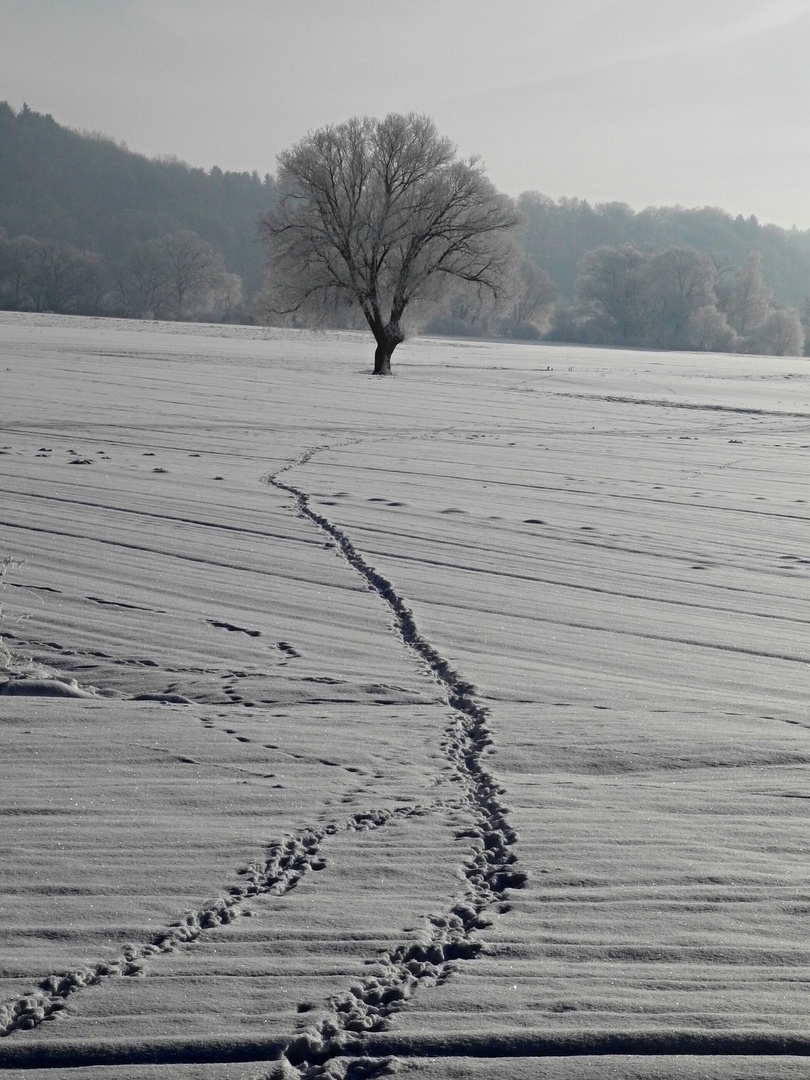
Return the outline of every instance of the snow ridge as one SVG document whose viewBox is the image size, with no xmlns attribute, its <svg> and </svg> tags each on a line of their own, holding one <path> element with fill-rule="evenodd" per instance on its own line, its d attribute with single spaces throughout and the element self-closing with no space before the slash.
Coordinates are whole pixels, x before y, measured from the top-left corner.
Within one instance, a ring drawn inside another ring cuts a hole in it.
<svg viewBox="0 0 810 1080">
<path fill-rule="evenodd" d="M 528 879 L 512 849 L 518 837 L 508 824 L 508 808 L 500 799 L 504 793 L 482 762 L 492 740 L 486 723 L 487 709 L 476 700 L 474 686 L 463 679 L 420 632 L 413 614 L 391 582 L 366 561 L 343 530 L 312 508 L 306 492 L 278 478 L 284 473 L 307 463 L 317 453 L 332 448 L 321 446 L 310 448 L 293 463 L 263 478 L 267 484 L 294 497 L 299 515 L 311 521 L 334 541 L 342 556 L 392 610 L 396 630 L 405 645 L 418 655 L 445 691 L 454 715 L 441 744 L 461 793 L 461 806 L 473 820 L 471 826 L 456 833 L 456 839 L 468 841 L 471 853 L 463 865 L 466 884 L 464 895 L 446 912 L 430 917 L 430 928 L 423 942 L 404 944 L 378 958 L 374 974 L 351 987 L 348 993 L 329 999 L 317 1017 L 285 1047 L 280 1061 L 266 1079 L 279 1076 L 309 1080 L 323 1076 L 336 1078 L 377 1075 L 388 1067 L 388 1060 L 363 1058 L 363 1034 L 383 1030 L 386 1017 L 400 1009 L 417 988 L 437 985 L 451 975 L 451 962 L 474 958 L 483 948 L 474 933 L 490 925 L 485 909 L 497 904 L 500 911 L 508 911 L 507 890 L 522 888 Z"/>
</svg>

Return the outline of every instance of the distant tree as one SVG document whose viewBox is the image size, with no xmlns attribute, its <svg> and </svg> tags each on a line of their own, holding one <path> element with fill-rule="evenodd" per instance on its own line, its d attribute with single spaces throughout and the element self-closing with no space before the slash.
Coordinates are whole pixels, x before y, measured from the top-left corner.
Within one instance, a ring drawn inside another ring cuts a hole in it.
<svg viewBox="0 0 810 1080">
<path fill-rule="evenodd" d="M 8 295 L 10 277 L 11 279 L 11 250 L 6 231 L 1 225 L 0 228 L 0 306 Z"/>
<path fill-rule="evenodd" d="M 538 338 L 548 330 L 557 289 L 548 273 L 531 260 L 523 258 L 514 270 L 507 296 L 502 305 L 506 312 L 500 322 L 499 329 L 503 336 L 521 338 Z"/>
<path fill-rule="evenodd" d="M 645 344 L 656 348 L 679 349 L 687 347 L 689 340 L 690 320 L 695 313 L 706 306 L 712 307 L 716 301 L 714 286 L 716 272 L 710 259 L 691 248 L 675 246 L 653 254 L 647 260 L 647 288 L 650 309 L 647 318 L 648 323 Z"/>
<path fill-rule="evenodd" d="M 219 320 L 232 318 L 242 301 L 242 282 L 240 276 L 226 271 L 222 257 L 208 243 L 192 232 L 181 230 L 136 246 L 114 269 L 112 277 L 116 311 L 126 317 L 177 319 L 196 319 L 208 317 Z"/>
<path fill-rule="evenodd" d="M 805 336 L 805 340 L 804 355 L 808 355 L 808 350 L 810 350 L 810 293 L 803 298 L 798 310 L 800 319 Z"/>
<path fill-rule="evenodd" d="M 492 294 L 475 285 L 465 281 L 456 279 L 446 284 L 437 309 L 421 327 L 423 333 L 454 337 L 483 337 L 491 331 L 498 317 L 498 304 Z"/>
<path fill-rule="evenodd" d="M 424 116 L 391 114 L 382 121 L 362 117 L 315 131 L 279 157 L 279 203 L 276 210 L 262 219 L 261 232 L 269 247 L 270 291 L 276 313 L 287 316 L 328 311 L 347 301 L 359 307 L 376 340 L 374 373 L 389 374 L 391 355 L 404 338 L 403 319 L 408 308 L 437 296 L 445 279 L 455 278 L 474 283 L 498 295 L 515 255 L 508 239 L 520 219 L 510 200 L 496 192 L 478 160 L 458 161 L 453 143 L 439 135 L 432 120 Z"/>
<path fill-rule="evenodd" d="M 785 356 L 802 356 L 805 344 L 805 332 L 797 309 L 779 309 L 772 311 L 751 336 L 750 343 L 753 350 L 764 355 Z"/>
<path fill-rule="evenodd" d="M 724 352 L 735 351 L 741 347 L 741 340 L 728 323 L 725 315 L 712 304 L 708 304 L 699 308 L 690 315 L 686 333 L 686 347 L 702 351 Z"/>
<path fill-rule="evenodd" d="M 28 284 L 28 289 L 34 310 L 39 312 L 70 313 L 96 313 L 105 289 L 100 258 L 70 245 L 57 242 L 44 242 L 28 248 L 31 255 Z"/>
<path fill-rule="evenodd" d="M 629 244 L 619 248 L 601 247 L 586 254 L 581 262 L 575 285 L 577 301 L 583 317 L 608 341 L 616 344 L 637 345 L 643 342 L 647 333 L 650 312 L 647 276 L 647 261 L 642 253 Z"/>
<path fill-rule="evenodd" d="M 209 309 L 208 313 L 213 320 L 227 323 L 237 321 L 242 313 L 243 294 L 242 289 L 242 281 L 238 274 L 225 272 L 219 277 L 209 296 Z"/>
<path fill-rule="evenodd" d="M 772 290 L 765 285 L 762 276 L 762 260 L 759 252 L 751 252 L 736 274 L 728 291 L 720 294 L 720 306 L 726 315 L 730 326 L 743 338 L 751 336 L 762 325 L 774 309 L 774 296 Z"/>
<path fill-rule="evenodd" d="M 126 259 L 115 267 L 112 275 L 116 305 L 119 314 L 125 317 L 155 318 L 160 316 L 172 296 L 172 287 L 162 249 L 158 240 L 152 240 L 135 246 L 129 253 Z"/>
<path fill-rule="evenodd" d="M 224 287 L 226 271 L 222 258 L 207 241 L 202 240 L 196 233 L 188 230 L 179 230 L 164 237 L 156 243 L 156 250 L 162 259 L 162 266 L 168 291 L 168 298 L 165 304 L 175 319 L 198 315 L 208 310 L 213 302 L 213 296 Z"/>
<path fill-rule="evenodd" d="M 4 250 L 4 270 L 3 279 L 0 283 L 0 298 L 4 308 L 14 310 L 25 310 L 34 306 L 31 292 L 34 271 L 41 243 L 30 236 L 20 236 L 6 242 Z"/>
</svg>

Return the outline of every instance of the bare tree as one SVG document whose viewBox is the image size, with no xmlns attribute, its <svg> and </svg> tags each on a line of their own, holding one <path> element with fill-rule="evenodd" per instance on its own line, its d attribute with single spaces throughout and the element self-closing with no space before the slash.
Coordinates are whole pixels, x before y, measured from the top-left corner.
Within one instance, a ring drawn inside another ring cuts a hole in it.
<svg viewBox="0 0 810 1080">
<path fill-rule="evenodd" d="M 68 244 L 47 241 L 38 243 L 35 247 L 29 244 L 27 250 L 32 256 L 28 286 L 35 311 L 41 312 L 68 313 L 97 310 L 105 290 L 100 257 L 96 255 L 82 251 Z"/>
<path fill-rule="evenodd" d="M 761 266 L 761 255 L 757 252 L 751 252 L 742 266 L 737 272 L 727 298 L 725 311 L 730 325 L 743 337 L 748 337 L 758 330 L 775 308 L 773 292 L 763 282 Z"/>
<path fill-rule="evenodd" d="M 805 340 L 804 355 L 808 355 L 808 351 L 810 348 L 810 294 L 805 296 L 800 304 L 798 311 L 802 328 L 805 334 Z"/>
<path fill-rule="evenodd" d="M 238 319 L 243 299 L 242 280 L 238 274 L 225 272 L 217 281 L 208 298 L 208 308 L 210 316 L 218 321 L 227 322 Z"/>
<path fill-rule="evenodd" d="M 138 245 L 132 249 L 125 261 L 116 267 L 113 273 L 117 310 L 126 317 L 184 319 L 210 316 L 220 318 L 229 315 L 241 302 L 241 277 L 226 271 L 221 255 L 194 232 L 180 230 Z"/>
<path fill-rule="evenodd" d="M 688 345 L 690 334 L 690 319 L 699 310 L 716 302 L 714 287 L 716 272 L 711 260 L 694 249 L 685 247 L 671 247 L 649 256 L 647 273 L 650 296 L 650 313 L 648 333 L 645 343 L 656 348 L 681 349 Z"/>
<path fill-rule="evenodd" d="M 601 334 L 616 344 L 637 345 L 644 341 L 649 329 L 650 310 L 647 271 L 647 258 L 631 244 L 619 248 L 603 246 L 588 252 L 580 262 L 575 284 L 578 306 L 584 318 Z"/>
<path fill-rule="evenodd" d="M 160 242 L 156 239 L 134 246 L 124 262 L 115 268 L 113 275 L 117 300 L 120 313 L 126 317 L 146 318 L 159 317 L 164 307 L 168 305 L 173 292 Z"/>
<path fill-rule="evenodd" d="M 22 310 L 34 306 L 31 288 L 34 269 L 42 246 L 38 240 L 26 235 L 6 241 L 5 252 L 5 272 L 0 293 L 4 305 L 14 310 Z"/>
<path fill-rule="evenodd" d="M 0 225 L 0 291 L 1 291 L 10 272 L 10 249 L 6 230 Z"/>
<path fill-rule="evenodd" d="M 155 243 L 162 258 L 162 266 L 169 293 L 169 301 L 174 317 L 178 319 L 207 310 L 212 293 L 223 281 L 227 272 L 221 255 L 207 242 L 190 230 L 179 230 L 162 238 Z"/>
<path fill-rule="evenodd" d="M 505 314 L 500 323 L 500 330 L 508 336 L 530 338 L 538 337 L 549 329 L 557 289 L 549 274 L 530 259 L 524 258 L 515 269 L 508 297 L 504 305 Z"/>
<path fill-rule="evenodd" d="M 443 288 L 438 312 L 434 313 L 420 329 L 425 333 L 454 337 L 481 337 L 490 332 L 496 322 L 498 314 L 498 302 L 489 291 L 465 281 L 455 279 Z"/>
<path fill-rule="evenodd" d="M 437 296 L 444 279 L 453 278 L 476 283 L 498 295 L 514 255 L 509 235 L 520 219 L 511 201 L 494 189 L 478 159 L 457 160 L 454 144 L 439 135 L 432 120 L 424 116 L 391 114 L 381 121 L 362 117 L 314 131 L 279 157 L 279 203 L 276 211 L 262 219 L 261 232 L 269 247 L 270 292 L 275 313 L 286 315 L 327 311 L 346 301 L 358 305 L 376 340 L 374 373 L 389 374 L 391 355 L 404 338 L 403 317 L 408 307 Z"/>
</svg>

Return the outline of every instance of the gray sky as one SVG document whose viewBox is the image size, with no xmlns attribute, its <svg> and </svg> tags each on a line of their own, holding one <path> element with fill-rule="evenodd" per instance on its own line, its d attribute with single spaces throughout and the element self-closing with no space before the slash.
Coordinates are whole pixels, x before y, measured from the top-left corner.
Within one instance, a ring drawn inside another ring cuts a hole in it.
<svg viewBox="0 0 810 1080">
<path fill-rule="evenodd" d="M 638 210 L 649 205 L 712 205 L 789 227 L 810 228 L 810 0 L 174 0 L 0 0 L 0 96 L 18 110 L 24 102 L 70 127 L 105 132 L 147 156 L 175 155 L 195 166 L 273 173 L 276 154 L 311 129 L 358 114 L 417 111 L 431 115 L 464 155 L 480 154 L 497 186 L 514 196 L 527 189 L 597 201 L 625 201 Z"/>
</svg>

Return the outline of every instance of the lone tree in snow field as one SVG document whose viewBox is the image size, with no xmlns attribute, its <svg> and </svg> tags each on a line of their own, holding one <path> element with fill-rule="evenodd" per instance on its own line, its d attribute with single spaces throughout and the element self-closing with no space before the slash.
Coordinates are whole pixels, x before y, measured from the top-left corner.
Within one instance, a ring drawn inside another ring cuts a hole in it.
<svg viewBox="0 0 810 1080">
<path fill-rule="evenodd" d="M 261 232 L 269 247 L 269 303 L 276 315 L 313 315 L 357 304 L 376 340 L 374 374 L 390 374 L 390 359 L 397 345 L 404 341 L 403 317 L 410 304 L 440 297 L 443 282 L 453 278 L 471 282 L 497 296 L 503 292 L 516 251 L 510 235 L 520 218 L 511 201 L 496 191 L 478 159 L 457 160 L 454 144 L 439 135 L 432 120 L 424 116 L 391 114 L 381 121 L 366 117 L 319 129 L 279 156 L 278 209 L 261 220 Z"/>
</svg>

